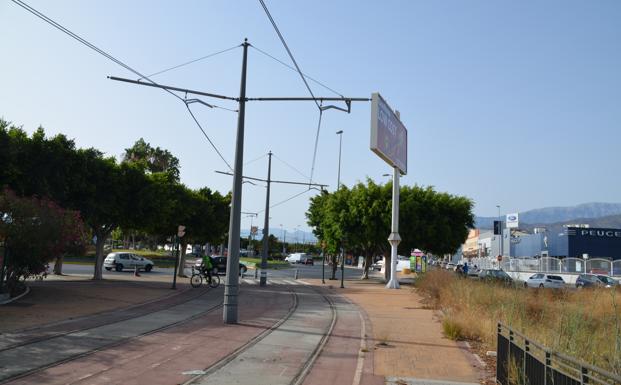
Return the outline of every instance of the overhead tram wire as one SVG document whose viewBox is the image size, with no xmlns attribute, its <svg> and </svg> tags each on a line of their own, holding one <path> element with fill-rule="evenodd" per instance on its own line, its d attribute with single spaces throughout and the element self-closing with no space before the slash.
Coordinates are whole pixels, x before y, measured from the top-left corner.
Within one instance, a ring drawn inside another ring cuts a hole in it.
<svg viewBox="0 0 621 385">
<path fill-rule="evenodd" d="M 292 196 L 286 199 L 274 204 L 270 206 L 270 209 L 278 206 L 288 202 L 312 190 L 317 190 L 313 188 L 308 188 L 303 191 Z M 258 213 L 261 213 L 265 211 L 265 209 L 258 211 Z"/>
<path fill-rule="evenodd" d="M 148 75 L 149 78 L 155 76 L 183 67 L 187 65 L 192 64 L 205 59 L 209 58 L 228 52 L 237 48 L 242 47 L 242 45 L 241 44 L 207 55 L 203 56 L 199 58 L 188 61 L 181 64 L 170 67 Z M 141 80 L 144 78 L 140 78 L 137 80 Z"/>
<path fill-rule="evenodd" d="M 294 171 L 306 179 L 309 179 L 309 177 L 290 164 L 285 161 L 277 156 L 278 155 L 273 154 L 272 156 L 281 162 Z"/>
<path fill-rule="evenodd" d="M 270 54 L 264 51 L 253 45 L 250 45 L 250 47 L 256 50 L 260 53 L 270 58 L 288 68 L 296 72 L 298 71 L 295 68 L 287 64 L 281 60 Z M 344 98 L 345 96 L 321 82 L 306 74 L 303 74 L 303 76 L 320 86 L 333 93 Z"/>
<path fill-rule="evenodd" d="M 284 38 L 275 22 L 263 0 L 259 0 L 264 10 L 274 29 L 281 41 L 283 45 L 299 74 L 306 87 L 314 101 L 318 109 L 321 110 L 321 107 L 311 89 L 307 81 L 295 59 Z"/>
<path fill-rule="evenodd" d="M 10 0 L 14 3 L 67 35 L 108 59 L 143 79 L 145 79 L 154 85 L 158 85 L 158 84 L 145 75 L 144 75 L 110 54 L 104 51 L 60 24 L 21 0 Z M 190 110 L 188 106 L 187 100 L 169 90 L 162 88 L 167 92 L 183 102 L 186 106 L 192 117 L 203 134 L 220 157 L 229 168 L 232 169 L 228 162 L 224 158 L 204 130 Z M 213 107 L 217 107 L 214 104 Z"/>
</svg>

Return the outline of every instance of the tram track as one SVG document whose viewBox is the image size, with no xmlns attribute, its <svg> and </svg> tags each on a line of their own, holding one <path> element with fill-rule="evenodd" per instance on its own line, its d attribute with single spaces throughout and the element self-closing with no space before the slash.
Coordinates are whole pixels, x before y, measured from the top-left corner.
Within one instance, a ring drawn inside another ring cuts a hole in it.
<svg viewBox="0 0 621 385">
<path fill-rule="evenodd" d="M 223 307 L 223 302 L 219 301 L 202 311 L 196 313 L 186 318 L 127 337 L 120 338 L 116 340 L 110 340 L 98 346 L 81 353 L 71 354 L 64 358 L 58 359 L 48 364 L 44 364 L 33 369 L 25 370 L 13 375 L 3 376 L 2 369 L 4 363 L 0 362 L 0 384 L 4 384 L 42 371 L 92 354 L 124 344 L 133 340 L 185 324 L 219 309 Z M 121 320 L 117 319 L 94 327 L 85 328 L 40 339 L 36 341 L 28 341 L 0 351 L 0 354 L 6 355 L 21 348 L 26 348 L 36 342 L 40 343 L 74 335 L 91 330 L 108 326 L 150 315 L 159 312 L 166 310 L 164 309 L 159 309 Z M 212 290 L 207 290 L 199 294 L 177 304 L 175 306 L 183 305 L 196 300 L 210 292 Z M 105 341 L 105 338 L 99 338 L 98 341 Z"/>
</svg>

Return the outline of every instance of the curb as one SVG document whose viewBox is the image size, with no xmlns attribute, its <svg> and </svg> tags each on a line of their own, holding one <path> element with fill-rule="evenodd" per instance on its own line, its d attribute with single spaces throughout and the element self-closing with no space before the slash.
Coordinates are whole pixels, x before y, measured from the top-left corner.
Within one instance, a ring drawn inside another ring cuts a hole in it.
<svg viewBox="0 0 621 385">
<path fill-rule="evenodd" d="M 28 286 L 26 286 L 26 290 L 21 294 L 15 297 L 11 298 L 8 299 L 1 302 L 0 301 L 0 305 L 3 305 L 8 304 L 17 300 L 23 297 L 29 293 L 30 291 L 30 287 Z"/>
</svg>

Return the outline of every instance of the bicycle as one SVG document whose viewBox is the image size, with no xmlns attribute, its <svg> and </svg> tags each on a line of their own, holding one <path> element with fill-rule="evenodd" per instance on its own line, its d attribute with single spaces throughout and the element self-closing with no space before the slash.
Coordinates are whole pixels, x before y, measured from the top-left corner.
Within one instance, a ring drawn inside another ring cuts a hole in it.
<svg viewBox="0 0 621 385">
<path fill-rule="evenodd" d="M 208 280 L 208 276 L 200 269 L 196 269 L 195 267 L 192 267 L 192 273 L 190 283 L 192 287 L 197 288 L 201 286 L 203 282 L 203 279 Z M 209 284 L 209 287 L 214 288 L 218 287 L 220 283 L 220 277 L 216 274 L 212 274 L 211 281 Z"/>
</svg>

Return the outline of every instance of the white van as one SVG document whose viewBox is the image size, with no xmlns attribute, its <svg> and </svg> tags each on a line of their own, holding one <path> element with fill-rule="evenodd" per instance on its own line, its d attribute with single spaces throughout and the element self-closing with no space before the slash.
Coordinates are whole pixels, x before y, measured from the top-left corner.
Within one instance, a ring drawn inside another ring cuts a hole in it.
<svg viewBox="0 0 621 385">
<path fill-rule="evenodd" d="M 293 253 L 286 257 L 285 260 L 286 261 L 292 264 L 307 264 L 309 260 L 312 261 L 311 257 L 304 253 Z"/>
</svg>

